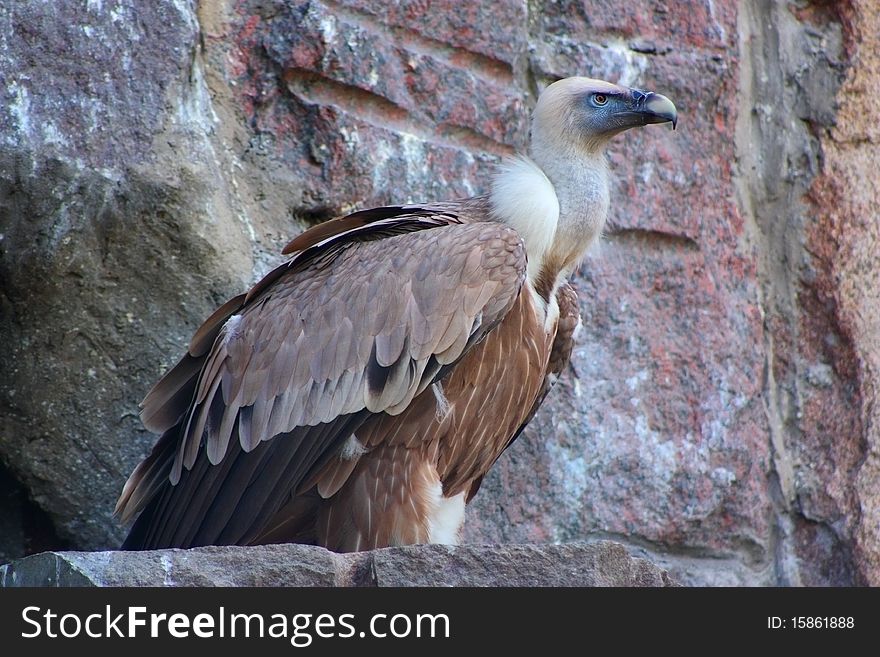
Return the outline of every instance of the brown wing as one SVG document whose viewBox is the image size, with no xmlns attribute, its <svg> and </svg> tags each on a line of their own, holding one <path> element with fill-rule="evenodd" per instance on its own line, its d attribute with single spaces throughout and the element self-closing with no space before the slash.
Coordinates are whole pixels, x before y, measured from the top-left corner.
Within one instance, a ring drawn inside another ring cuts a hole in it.
<svg viewBox="0 0 880 657">
<path fill-rule="evenodd" d="M 248 542 L 308 473 L 335 455 L 344 441 L 373 413 L 398 414 L 445 369 L 453 365 L 501 320 L 513 304 L 524 278 L 525 254 L 517 233 L 497 223 L 461 223 L 450 213 L 426 212 L 421 216 L 396 215 L 313 240 L 288 264 L 267 275 L 243 300 L 240 296 L 215 314 L 197 334 L 186 357 L 147 395 L 143 414 L 151 429 L 165 432 L 151 455 L 134 471 L 116 507 L 126 519 L 144 508 L 124 547 L 131 548 Z M 188 392 L 192 400 L 185 408 L 181 402 Z M 198 355 L 211 340 L 209 352 Z"/>
<path fill-rule="evenodd" d="M 564 283 L 558 290 L 556 296 L 559 312 L 555 336 L 551 347 L 544 378 L 537 396 L 530 409 L 519 427 L 512 435 L 503 450 L 499 451 L 498 456 L 514 442 L 533 418 L 549 393 L 560 375 L 569 364 L 574 343 L 574 337 L 581 319 L 576 291 L 570 283 Z M 481 476 L 473 481 L 467 496 L 469 502 L 478 491 L 482 480 Z"/>
<path fill-rule="evenodd" d="M 497 459 L 524 420 L 543 386 L 554 335 L 546 331 L 543 310 L 534 303 L 534 295 L 523 287 L 515 303 L 496 328 L 463 356 L 447 374 L 418 396 L 400 415 L 374 414 L 357 429 L 353 451 L 343 451 L 308 477 L 269 523 L 255 542 L 313 542 L 339 552 L 396 545 L 450 540 L 454 534 L 437 513 L 441 498 L 462 498 Z"/>
<path fill-rule="evenodd" d="M 558 378 L 570 362 L 574 343 L 575 334 L 581 321 L 578 299 L 575 288 L 568 282 L 558 288 L 556 297 L 559 310 L 559 317 L 557 323 L 556 336 L 551 349 L 544 386 L 540 395 L 526 422 L 532 418 L 546 395 L 553 386 Z"/>
</svg>

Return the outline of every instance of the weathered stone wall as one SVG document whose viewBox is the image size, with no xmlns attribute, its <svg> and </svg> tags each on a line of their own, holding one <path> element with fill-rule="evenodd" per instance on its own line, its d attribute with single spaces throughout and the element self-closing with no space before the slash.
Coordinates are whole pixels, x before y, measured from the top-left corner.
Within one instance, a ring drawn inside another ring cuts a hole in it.
<svg viewBox="0 0 880 657">
<path fill-rule="evenodd" d="M 859 514 L 852 472 L 864 454 L 864 435 L 859 416 L 860 387 L 857 380 L 852 340 L 824 289 L 831 283 L 822 252 L 821 209 L 811 200 L 810 191 L 823 168 L 825 142 L 837 119 L 840 87 L 846 73 L 845 24 L 826 6 L 785 6 L 774 2 L 744 6 L 738 22 L 743 60 L 737 140 L 739 162 L 738 199 L 747 227 L 746 236 L 756 255 L 760 286 L 756 300 L 763 316 L 764 404 L 770 427 L 768 477 L 771 502 L 774 576 L 783 584 L 855 583 L 862 580 L 852 552 Z"/>
<path fill-rule="evenodd" d="M 176 359 L 196 325 L 223 297 L 240 291 L 277 260 L 280 246 L 307 223 L 377 203 L 446 199 L 484 191 L 494 162 L 527 143 L 528 111 L 545 83 L 574 73 L 614 80 L 667 93 L 680 108 L 679 131 L 651 128 L 628 133 L 614 143 L 610 157 L 616 179 L 611 222 L 604 241 L 576 276 L 586 325 L 571 368 L 525 435 L 493 469 L 468 514 L 469 541 L 545 542 L 614 538 L 667 567 L 685 584 L 880 584 L 880 466 L 877 461 L 880 328 L 877 207 L 878 111 L 871 98 L 878 82 L 878 11 L 863 3 L 715 1 L 689 3 L 572 1 L 431 2 L 221 0 L 217 2 L 92 0 L 85 3 L 18 2 L 0 6 L 0 280 L 0 459 L 21 487 L 0 501 L 21 524 L 7 533 L 46 548 L 45 536 L 87 549 L 113 547 L 124 534 L 109 515 L 124 478 L 154 440 L 137 421 L 137 402 L 162 370 Z M 51 518 L 61 539 L 53 538 L 22 492 Z M 0 543 L 7 556 L 16 556 L 16 539 Z"/>
<path fill-rule="evenodd" d="M 837 95 L 837 111 L 832 122 L 820 133 L 822 165 L 810 188 L 808 198 L 812 221 L 805 232 L 806 246 L 818 274 L 804 282 L 812 303 L 803 305 L 799 319 L 809 337 L 810 350 L 832 366 L 831 384 L 819 398 L 805 405 L 803 434 L 808 435 L 809 462 L 801 456 L 800 466 L 822 463 L 813 482 L 809 505 L 803 504 L 803 529 L 796 549 L 803 562 L 822 563 L 823 554 L 811 547 L 811 523 L 820 523 L 836 539 L 838 561 L 853 560 L 854 580 L 880 586 L 880 402 L 880 211 L 880 111 L 875 98 L 880 79 L 880 7 L 869 3 L 854 2 L 841 10 L 847 67 L 845 81 Z M 820 11 L 808 16 L 820 29 L 835 17 Z M 825 573 L 805 568 L 804 582 L 823 583 Z"/>
</svg>

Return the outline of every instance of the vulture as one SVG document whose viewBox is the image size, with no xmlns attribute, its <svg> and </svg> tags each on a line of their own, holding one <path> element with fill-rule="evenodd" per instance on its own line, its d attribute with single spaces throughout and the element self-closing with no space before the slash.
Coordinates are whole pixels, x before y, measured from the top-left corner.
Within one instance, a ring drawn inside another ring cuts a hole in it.
<svg viewBox="0 0 880 657">
<path fill-rule="evenodd" d="M 153 449 L 128 478 L 115 509 L 123 523 L 136 517 L 122 549 L 132 549 L 300 542 L 344 552 L 418 543 L 457 543 L 467 502 L 476 494 L 487 471 L 523 430 L 568 362 L 580 317 L 577 297 L 567 278 L 602 231 L 609 209 L 610 178 L 604 150 L 612 137 L 632 127 L 677 121 L 676 107 L 666 96 L 580 76 L 555 81 L 541 93 L 534 109 L 528 153 L 500 162 L 485 195 L 456 201 L 366 209 L 314 226 L 291 241 L 282 252 L 292 256 L 251 288 L 218 308 L 195 333 L 184 356 L 150 390 L 140 406 L 144 427 L 161 435 Z"/>
</svg>

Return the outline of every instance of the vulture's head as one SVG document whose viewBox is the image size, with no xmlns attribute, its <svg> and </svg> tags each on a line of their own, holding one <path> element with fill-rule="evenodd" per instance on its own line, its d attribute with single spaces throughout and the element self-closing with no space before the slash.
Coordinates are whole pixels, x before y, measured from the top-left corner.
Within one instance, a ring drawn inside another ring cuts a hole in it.
<svg viewBox="0 0 880 657">
<path fill-rule="evenodd" d="M 546 88 L 540 96 L 534 113 L 533 130 L 533 146 L 545 145 L 555 149 L 578 147 L 592 151 L 601 150 L 611 137 L 630 128 L 650 124 L 671 122 L 674 129 L 677 122 L 677 113 L 675 105 L 663 95 L 608 83 L 604 81 L 581 77 L 573 77 L 557 81 Z"/>
</svg>

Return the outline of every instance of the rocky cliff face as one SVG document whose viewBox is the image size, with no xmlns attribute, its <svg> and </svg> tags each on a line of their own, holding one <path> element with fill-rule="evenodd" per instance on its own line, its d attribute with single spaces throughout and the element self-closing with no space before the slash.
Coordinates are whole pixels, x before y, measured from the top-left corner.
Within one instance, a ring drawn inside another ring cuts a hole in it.
<svg viewBox="0 0 880 657">
<path fill-rule="evenodd" d="M 647 129 L 626 134 L 613 146 L 614 198 L 608 235 L 576 276 L 586 325 L 570 369 L 526 434 L 495 467 L 468 513 L 468 541 L 551 542 L 611 537 L 662 564 L 687 584 L 880 584 L 880 489 L 878 389 L 880 343 L 878 191 L 878 11 L 865 3 L 700 1 L 687 6 L 642 0 L 621 7 L 604 2 L 416 2 L 223 0 L 216 2 L 97 0 L 84 3 L 7 2 L 0 10 L 0 430 L 6 557 L 65 543 L 83 549 L 114 547 L 124 534 L 109 514 L 125 476 L 154 441 L 137 420 L 137 401 L 177 356 L 204 315 L 276 263 L 282 244 L 307 224 L 356 208 L 384 203 L 452 198 L 484 191 L 494 162 L 526 144 L 528 111 L 542 85 L 567 74 L 600 77 L 667 93 L 680 108 L 680 130 Z"/>
</svg>

